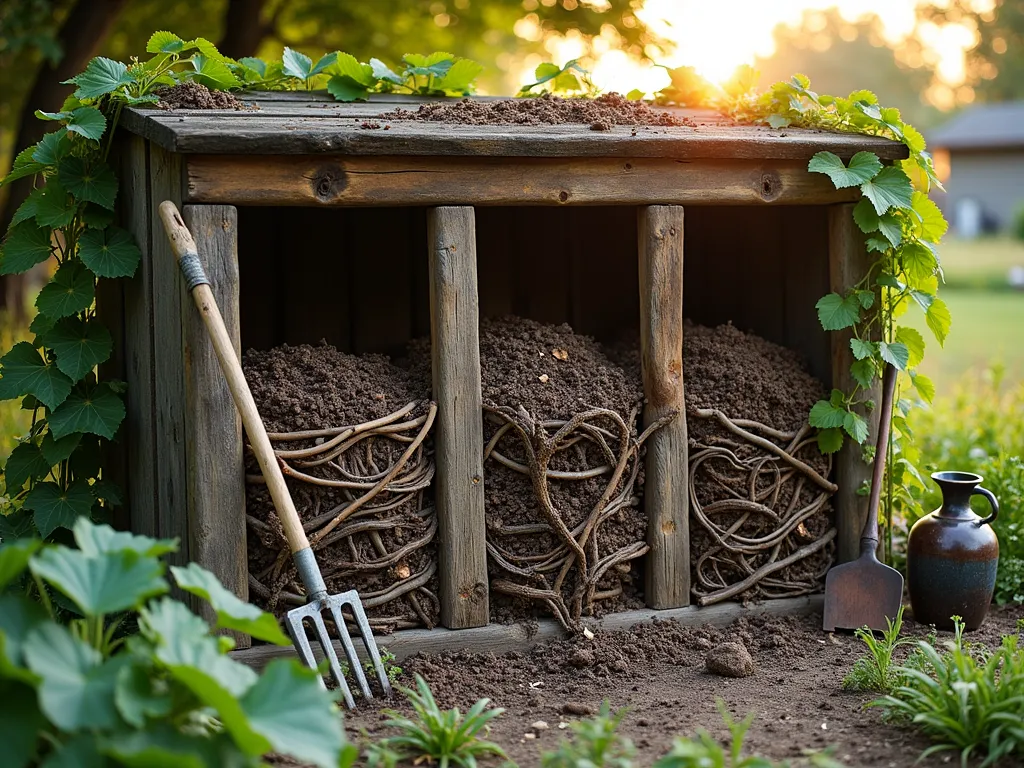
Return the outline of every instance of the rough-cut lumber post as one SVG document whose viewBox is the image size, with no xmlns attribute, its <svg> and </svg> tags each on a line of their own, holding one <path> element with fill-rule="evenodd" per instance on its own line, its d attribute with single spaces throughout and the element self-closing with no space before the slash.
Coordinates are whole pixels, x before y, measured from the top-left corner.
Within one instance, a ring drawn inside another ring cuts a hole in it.
<svg viewBox="0 0 1024 768">
<path fill-rule="evenodd" d="M 479 320 L 474 209 L 470 207 L 438 207 L 428 211 L 428 224 L 433 392 L 439 408 L 435 436 L 437 474 L 435 491 L 438 520 L 441 623 L 451 629 L 485 626 L 489 620 L 489 611 L 484 508 L 482 403 L 479 352 Z"/>
<path fill-rule="evenodd" d="M 857 491 L 866 483 L 870 483 L 871 466 L 863 460 L 863 448 L 847 438 L 835 461 L 837 490 L 833 501 L 837 531 L 837 562 L 842 563 L 856 559 L 859 554 L 860 535 L 867 514 L 868 498 Z M 865 276 L 870 268 L 871 259 L 864 244 L 864 239 L 852 216 L 853 204 L 842 204 L 829 207 L 829 254 L 830 290 L 842 294 Z M 856 385 L 849 368 L 854 360 L 850 346 L 852 331 L 831 332 L 832 386 L 848 392 Z M 868 413 L 860 412 L 868 420 L 870 429 L 869 445 L 877 433 L 879 414 L 877 408 Z M 877 403 L 880 398 L 880 386 L 876 381 L 876 386 L 865 396 Z"/>
<path fill-rule="evenodd" d="M 192 298 L 183 290 L 185 381 L 186 420 L 185 425 L 188 526 L 190 555 L 195 562 L 214 573 L 226 587 L 240 598 L 248 602 L 248 582 L 242 430 L 241 421 L 201 316 L 192 305 Z M 236 353 L 240 355 L 238 232 L 237 212 L 234 206 L 199 205 L 183 207 L 183 218 L 195 241 L 215 298 Z M 249 647 L 251 640 L 247 635 L 233 633 L 238 647 Z M 204 600 L 200 608 L 205 618 L 215 622 L 215 613 Z"/>
<path fill-rule="evenodd" d="M 683 314 L 683 235 L 684 215 L 682 207 L 657 205 L 639 208 L 638 234 L 642 369 L 646 403 L 642 419 L 645 427 L 674 412 L 676 417 L 647 440 L 644 494 L 648 524 L 647 541 L 651 549 L 647 557 L 646 601 L 651 608 L 666 609 L 689 605 L 690 571 L 688 513 L 688 458 L 682 362 Z"/>
</svg>

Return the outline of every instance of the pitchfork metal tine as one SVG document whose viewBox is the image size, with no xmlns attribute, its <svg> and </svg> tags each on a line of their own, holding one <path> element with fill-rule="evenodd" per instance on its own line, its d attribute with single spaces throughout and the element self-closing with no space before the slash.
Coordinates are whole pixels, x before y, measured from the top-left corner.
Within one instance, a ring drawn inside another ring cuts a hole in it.
<svg viewBox="0 0 1024 768">
<path fill-rule="evenodd" d="M 376 642 L 374 642 L 371 628 L 361 602 L 358 598 L 358 594 L 353 590 L 351 592 L 353 599 L 350 604 L 355 622 L 360 632 L 365 648 L 373 663 L 374 668 L 385 697 L 391 697 L 391 687 L 387 672 L 381 659 Z"/>
<path fill-rule="evenodd" d="M 358 656 L 341 611 L 341 604 L 345 601 L 346 594 L 330 601 L 330 610 L 338 629 L 338 633 L 352 672 L 358 683 L 363 696 L 372 700 L 373 695 L 362 668 L 361 662 Z"/>
<path fill-rule="evenodd" d="M 328 659 L 333 676 L 338 686 L 343 692 L 348 709 L 355 709 L 355 703 L 326 626 L 319 610 L 311 616 L 317 629 L 317 636 L 324 653 Z M 318 609 L 322 608 L 322 604 L 317 604 Z"/>
</svg>

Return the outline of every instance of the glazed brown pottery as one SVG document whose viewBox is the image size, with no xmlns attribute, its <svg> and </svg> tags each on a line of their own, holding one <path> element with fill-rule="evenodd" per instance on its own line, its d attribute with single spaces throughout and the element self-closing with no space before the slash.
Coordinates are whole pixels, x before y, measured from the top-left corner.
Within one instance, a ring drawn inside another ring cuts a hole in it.
<svg viewBox="0 0 1024 768">
<path fill-rule="evenodd" d="M 990 526 L 998 514 L 998 504 L 993 494 L 980 486 L 983 478 L 973 473 L 947 471 L 932 474 L 932 479 L 939 485 L 944 502 L 939 509 L 917 521 L 910 531 L 907 550 L 908 589 L 915 621 L 942 629 L 953 629 L 952 615 L 961 616 L 967 630 L 977 629 L 985 619 L 993 596 L 999 553 L 998 538 Z M 974 495 L 986 496 L 993 513 L 982 519 L 972 511 L 969 500 Z"/>
</svg>

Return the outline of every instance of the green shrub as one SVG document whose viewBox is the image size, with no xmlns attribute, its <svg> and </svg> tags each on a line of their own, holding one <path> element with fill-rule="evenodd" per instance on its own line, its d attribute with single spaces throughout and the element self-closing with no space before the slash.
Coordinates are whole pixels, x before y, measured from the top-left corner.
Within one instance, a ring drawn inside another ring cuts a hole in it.
<svg viewBox="0 0 1024 768">
<path fill-rule="evenodd" d="M 33 539 L 7 540 L 0 546 L 0 732 L 5 768 L 45 766 L 180 766 L 194 768 L 262 765 L 261 756 L 275 751 L 324 768 L 352 765 L 355 749 L 346 742 L 339 710 L 312 672 L 293 660 L 271 661 L 261 676 L 225 655 L 234 646 L 230 638 L 212 635 L 208 624 L 181 603 L 164 596 L 170 589 L 160 556 L 177 549 L 177 542 L 137 536 L 79 518 L 72 529 L 78 550 Z M 236 598 L 210 573 L 195 565 L 171 569 L 178 587 L 207 601 L 217 613 L 217 627 L 241 631 L 268 642 L 289 646 L 274 617 Z M 137 618 L 139 633 L 121 637 L 118 630 L 127 616 Z M 64 626 L 55 620 L 58 601 L 65 615 L 76 615 Z"/>
<path fill-rule="evenodd" d="M 415 718 L 408 718 L 395 711 L 385 711 L 391 718 L 386 725 L 398 730 L 398 735 L 387 737 L 369 748 L 368 760 L 371 766 L 391 766 L 403 761 L 437 763 L 443 768 L 458 766 L 462 768 L 476 768 L 477 759 L 491 755 L 506 758 L 504 751 L 495 743 L 479 738 L 487 731 L 489 722 L 505 711 L 500 708 L 487 709 L 489 699 L 480 699 L 464 715 L 456 708 L 444 711 L 439 708 L 428 685 L 421 676 L 415 675 L 416 690 L 400 688 L 413 707 Z"/>
<path fill-rule="evenodd" d="M 960 750 L 962 766 L 966 766 L 972 755 L 987 755 L 981 765 L 988 766 L 1011 754 L 1024 758 L 1024 723 L 1020 714 L 1024 711 L 1024 650 L 1018 647 L 1019 637 L 1006 635 L 999 647 L 990 653 L 978 654 L 966 646 L 962 639 L 964 624 L 955 616 L 955 633 L 947 652 L 939 652 L 930 641 L 917 643 L 922 663 L 899 668 L 905 681 L 890 694 L 872 703 L 883 708 L 889 716 L 901 717 L 924 732 L 935 744 L 922 753 L 921 760 L 934 753 L 949 750 Z"/>
<path fill-rule="evenodd" d="M 623 709 L 611 712 L 609 701 L 604 701 L 597 716 L 571 723 L 572 739 L 563 740 L 556 751 L 543 754 L 541 763 L 544 768 L 631 768 L 636 751 L 632 741 L 618 733 L 618 729 L 627 710 Z"/>
</svg>

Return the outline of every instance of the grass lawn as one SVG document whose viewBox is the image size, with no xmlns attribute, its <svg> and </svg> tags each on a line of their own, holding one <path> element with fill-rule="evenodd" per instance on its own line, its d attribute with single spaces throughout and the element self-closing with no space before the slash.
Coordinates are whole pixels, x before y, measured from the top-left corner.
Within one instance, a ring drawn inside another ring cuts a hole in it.
<svg viewBox="0 0 1024 768">
<path fill-rule="evenodd" d="M 1024 266 L 1024 242 L 1006 238 L 986 238 L 975 240 L 959 240 L 951 238 L 938 247 L 947 289 L 964 288 L 1006 290 L 1008 272 L 1012 266 Z"/>
</svg>

